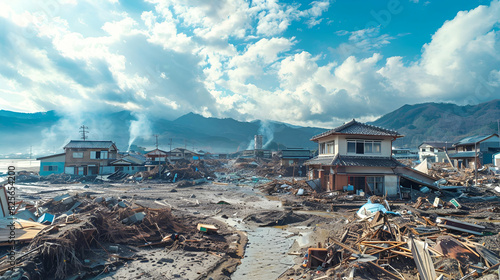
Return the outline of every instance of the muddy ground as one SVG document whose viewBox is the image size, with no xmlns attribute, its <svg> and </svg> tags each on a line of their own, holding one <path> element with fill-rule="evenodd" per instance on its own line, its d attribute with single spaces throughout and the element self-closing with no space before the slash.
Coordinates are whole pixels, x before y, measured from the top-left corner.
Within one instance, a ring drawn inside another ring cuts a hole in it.
<svg viewBox="0 0 500 280">
<path fill-rule="evenodd" d="M 85 254 L 84 269 L 67 277 L 73 279 L 244 279 L 276 279 L 296 262 L 292 255 L 288 255 L 289 249 L 294 246 L 307 246 L 316 235 L 315 229 L 321 224 L 338 222 L 334 215 L 319 215 L 305 211 L 296 213 L 283 206 L 279 197 L 265 196 L 257 187 L 259 183 L 240 185 L 212 182 L 194 186 L 180 187 L 186 184 L 172 183 L 152 183 L 52 184 L 44 182 L 17 184 L 19 198 L 28 203 L 39 204 L 46 202 L 44 206 L 57 215 L 67 210 L 64 205 L 51 201 L 55 197 L 66 194 L 83 203 L 75 211 L 105 205 L 106 201 L 114 198 L 116 202 L 123 201 L 130 205 L 153 209 L 168 209 L 182 227 L 178 232 L 181 238 L 178 242 L 141 247 L 148 243 L 148 239 L 139 240 L 133 244 L 106 242 L 95 244 Z M 206 234 L 195 230 L 198 223 L 215 225 L 219 229 L 217 234 Z M 283 256 L 283 261 L 275 261 Z M 171 232 L 162 232 L 165 236 Z"/>
<path fill-rule="evenodd" d="M 52 201 L 54 197 L 67 194 L 83 204 L 73 211 L 83 216 L 100 211 L 117 215 L 126 215 L 126 209 L 120 209 L 116 204 L 123 201 L 127 206 L 151 209 L 150 213 L 165 213 L 172 218 L 158 220 L 169 222 L 168 226 L 161 224 L 148 230 L 146 234 L 140 233 L 115 237 L 116 233 L 111 231 L 107 242 L 94 242 L 82 250 L 81 265 L 61 279 L 313 279 L 328 276 L 325 272 L 307 269 L 302 264 L 308 247 L 325 247 L 329 237 L 340 238 L 344 231 L 359 219 L 354 214 L 367 199 L 363 198 L 320 196 L 298 196 L 291 192 L 272 193 L 261 187 L 262 182 L 226 183 L 210 181 L 199 185 L 181 183 L 165 183 L 152 180 L 139 183 L 96 183 L 53 184 L 46 182 L 25 183 L 17 185 L 17 196 L 24 202 L 46 206 L 52 212 L 61 217 L 68 207 Z M 490 190 L 477 190 L 459 198 L 464 208 L 433 209 L 428 202 L 419 208 L 414 208 L 413 203 L 418 197 L 425 196 L 431 203 L 438 194 L 412 193 L 412 200 L 390 202 L 393 211 L 408 211 L 432 218 L 442 215 L 451 216 L 484 225 L 492 235 L 483 237 L 480 241 L 485 247 L 496 252 L 500 246 L 499 235 L 500 229 L 499 198 Z M 349 266 L 345 271 L 338 270 L 336 276 L 343 277 L 354 271 L 353 279 L 383 279 L 388 277 L 362 267 L 354 270 Z M 395 268 L 404 274 L 404 279 L 417 279 L 415 265 L 402 258 L 401 262 L 394 264 Z M 63 234 L 68 227 L 77 227 L 86 223 L 83 217 L 79 224 L 67 225 L 54 233 L 47 233 L 45 239 L 40 239 L 36 245 L 52 240 Z M 30 275 L 43 267 L 43 261 L 33 258 L 21 267 Z M 218 229 L 217 234 L 200 233 L 195 227 L 199 223 L 215 225 Z M 442 259 L 438 263 L 443 271 L 456 271 L 453 260 Z M 175 241 L 156 244 L 158 239 L 176 232 L 181 237 Z M 445 201 L 460 195 L 455 193 L 440 195 Z M 31 277 L 26 279 L 53 279 L 58 278 L 44 275 L 40 278 Z M 19 254 L 28 251 L 28 247 L 18 246 Z M 11 275 L 1 279 L 17 279 Z M 293 178 L 279 178 L 285 181 Z M 107 201 L 117 202 L 110 205 Z"/>
</svg>

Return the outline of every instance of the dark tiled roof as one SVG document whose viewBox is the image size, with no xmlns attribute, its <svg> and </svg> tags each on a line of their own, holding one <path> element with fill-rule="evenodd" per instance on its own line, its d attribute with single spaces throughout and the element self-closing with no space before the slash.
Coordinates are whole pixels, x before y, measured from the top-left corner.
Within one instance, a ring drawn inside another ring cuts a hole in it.
<svg viewBox="0 0 500 280">
<path fill-rule="evenodd" d="M 147 152 L 146 155 L 153 155 L 164 154 L 168 154 L 168 152 L 160 149 L 154 149 L 154 150 Z"/>
<path fill-rule="evenodd" d="M 140 160 L 136 158 L 129 155 L 123 158 L 117 159 L 111 162 L 111 164 L 114 164 L 118 162 L 123 161 L 133 164 L 139 165 L 144 164 L 145 160 Z"/>
<path fill-rule="evenodd" d="M 314 136 L 310 139 L 313 141 L 323 137 L 335 134 L 362 135 L 386 136 L 399 137 L 403 137 L 398 132 L 367 124 L 358 122 L 353 119 L 353 120 L 343 125 L 320 134 Z"/>
<path fill-rule="evenodd" d="M 333 156 L 317 156 L 305 162 L 305 165 L 333 165 L 333 160 L 336 158 Z"/>
<path fill-rule="evenodd" d="M 392 157 L 379 157 L 357 156 L 344 156 L 336 155 L 335 157 L 331 156 L 326 157 L 322 157 L 318 156 L 310 160 L 305 163 L 307 165 L 315 165 L 319 164 L 323 165 L 342 166 L 347 166 L 370 167 L 390 167 L 405 166 Z"/>
<path fill-rule="evenodd" d="M 310 150 L 298 149 L 285 149 L 287 150 L 282 150 L 282 158 L 286 159 L 287 158 L 303 158 L 307 159 L 311 158 L 311 154 Z"/>
<path fill-rule="evenodd" d="M 115 150 L 117 148 L 116 147 L 112 141 L 89 141 L 71 140 L 64 148 L 64 149 L 71 148 L 89 148 L 104 149 L 108 149 L 114 146 Z"/>
<path fill-rule="evenodd" d="M 401 166 L 403 165 L 391 157 L 374 157 L 352 156 L 338 156 L 334 162 L 333 161 L 334 165 L 345 166 L 349 166 L 372 167 L 394 167 Z"/>
<path fill-rule="evenodd" d="M 467 145 L 478 143 L 483 141 L 493 136 L 499 136 L 496 134 L 492 134 L 488 135 L 484 135 L 478 136 L 479 135 L 467 137 L 462 139 L 458 142 L 454 144 L 454 146 Z"/>
</svg>

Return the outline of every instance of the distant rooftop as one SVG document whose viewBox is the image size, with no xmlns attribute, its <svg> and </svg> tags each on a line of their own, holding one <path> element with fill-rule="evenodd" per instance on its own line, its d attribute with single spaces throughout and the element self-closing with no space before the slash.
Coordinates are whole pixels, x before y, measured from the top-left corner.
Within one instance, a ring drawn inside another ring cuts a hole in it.
<svg viewBox="0 0 500 280">
<path fill-rule="evenodd" d="M 36 160 L 40 160 L 54 157 L 64 156 L 66 154 L 64 153 L 57 153 L 59 154 L 55 154 L 41 157 L 36 158 Z"/>
<path fill-rule="evenodd" d="M 476 152 L 472 151 L 467 151 L 463 152 L 459 152 L 454 154 L 452 154 L 448 157 L 453 158 L 472 158 L 476 157 Z"/>
<path fill-rule="evenodd" d="M 111 141 L 89 141 L 75 140 L 71 140 L 64 148 L 64 149 L 71 148 L 87 148 L 104 149 L 108 149 L 112 147 L 114 147 L 117 151 L 117 148 L 113 142 Z"/>
<path fill-rule="evenodd" d="M 462 139 L 456 143 L 455 142 L 454 146 L 468 145 L 478 143 L 488 139 L 495 136 L 499 136 L 496 134 L 491 134 L 487 135 L 482 135 L 478 136 L 478 135 L 467 137 L 466 137 Z"/>
<path fill-rule="evenodd" d="M 424 141 L 423 143 L 419 145 L 419 147 L 425 144 L 426 144 L 434 148 L 447 149 L 452 149 L 454 144 L 452 142 L 440 141 Z"/>
<path fill-rule="evenodd" d="M 353 120 L 343 125 L 320 134 L 316 135 L 311 138 L 311 141 L 314 141 L 318 139 L 326 136 L 338 134 L 345 135 L 365 135 L 386 136 L 390 136 L 398 138 L 404 136 L 395 131 L 359 122 L 354 119 Z"/>
</svg>

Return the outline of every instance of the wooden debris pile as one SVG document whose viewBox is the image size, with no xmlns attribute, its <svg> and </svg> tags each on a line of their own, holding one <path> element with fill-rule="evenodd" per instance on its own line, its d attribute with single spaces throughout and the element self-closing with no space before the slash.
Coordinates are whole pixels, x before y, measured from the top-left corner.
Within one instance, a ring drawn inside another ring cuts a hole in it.
<svg viewBox="0 0 500 280">
<path fill-rule="evenodd" d="M 260 187 L 263 193 L 270 195 L 278 193 L 288 193 L 296 195 L 302 189 L 301 193 L 298 195 L 310 195 L 316 192 L 307 184 L 305 180 L 297 180 L 293 181 L 285 180 L 278 180 L 276 179 L 272 181 L 262 185 Z"/>
<path fill-rule="evenodd" d="M 89 275 L 93 275 L 94 269 L 84 261 L 95 257 L 95 250 L 103 250 L 108 253 L 104 258 L 107 263 L 112 255 L 109 251 L 109 244 L 140 247 L 172 244 L 177 238 L 166 238 L 180 232 L 194 232 L 194 228 L 189 229 L 171 214 L 170 209 L 150 209 L 134 203 L 126 203 L 113 199 L 96 198 L 92 200 L 85 197 L 70 197 L 79 203 L 80 207 L 73 209 L 73 213 L 69 214 L 63 202 L 51 200 L 38 208 L 53 212 L 58 217 L 52 224 L 46 225 L 27 221 L 23 221 L 24 224 L 31 223 L 41 225 L 36 234 L 27 239 L 19 240 L 30 243 L 16 254 L 15 266 L 24 270 L 30 276 L 26 279 L 48 279 L 49 275 L 53 279 L 65 279 L 76 273 L 85 271 Z M 4 272 L 13 268 L 12 262 L 5 258 L 0 263 L 0 271 Z M 113 256 L 115 260 L 121 256 Z M 10 243 L 4 246 L 13 246 Z"/>
<path fill-rule="evenodd" d="M 446 279 L 464 279 L 465 275 L 474 276 L 485 275 L 496 270 L 500 264 L 499 250 L 498 243 L 485 245 L 485 238 L 499 239 L 484 226 L 470 223 L 455 219 L 439 217 L 435 219 L 406 211 L 401 215 L 385 214 L 380 211 L 367 218 L 348 223 L 336 237 L 329 237 L 322 247 L 320 243 L 317 248 L 309 248 L 303 265 L 308 273 L 314 272 L 318 275 L 323 275 L 332 279 L 359 276 L 366 279 L 416 279 L 417 273 L 421 279 L 435 279 L 441 275 Z M 489 234 L 493 236 L 484 236 Z"/>
<path fill-rule="evenodd" d="M 429 175 L 439 179 L 444 179 L 447 181 L 442 185 L 465 186 L 470 186 L 475 185 L 474 182 L 476 177 L 476 173 L 474 169 L 468 168 L 456 169 L 452 167 L 447 163 L 433 163 L 432 167 L 429 171 Z M 489 172 L 486 166 L 479 169 L 477 173 L 478 184 L 495 183 L 499 182 L 500 178 Z"/>
</svg>

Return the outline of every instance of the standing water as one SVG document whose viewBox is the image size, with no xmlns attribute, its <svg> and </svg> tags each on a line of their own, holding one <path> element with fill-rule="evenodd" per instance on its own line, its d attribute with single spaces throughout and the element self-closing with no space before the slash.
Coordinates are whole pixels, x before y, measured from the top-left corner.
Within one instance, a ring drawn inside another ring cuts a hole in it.
<svg viewBox="0 0 500 280">
<path fill-rule="evenodd" d="M 294 265 L 293 257 L 287 254 L 296 237 L 287 238 L 291 233 L 282 229 L 270 227 L 256 227 L 238 223 L 235 220 L 229 219 L 225 222 L 239 230 L 247 233 L 248 241 L 245 251 L 244 257 L 234 273 L 231 275 L 231 279 L 237 280 L 256 279 L 276 279 L 289 268 Z"/>
</svg>

